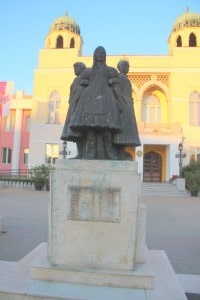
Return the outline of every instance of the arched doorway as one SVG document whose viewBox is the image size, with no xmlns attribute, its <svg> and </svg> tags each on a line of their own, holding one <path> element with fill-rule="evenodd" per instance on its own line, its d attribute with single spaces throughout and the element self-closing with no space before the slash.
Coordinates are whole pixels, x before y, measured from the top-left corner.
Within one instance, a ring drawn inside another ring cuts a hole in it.
<svg viewBox="0 0 200 300">
<path fill-rule="evenodd" d="M 162 180 L 162 159 L 161 155 L 155 152 L 151 151 L 144 154 L 143 171 L 143 181 L 146 182 L 161 182 Z"/>
</svg>

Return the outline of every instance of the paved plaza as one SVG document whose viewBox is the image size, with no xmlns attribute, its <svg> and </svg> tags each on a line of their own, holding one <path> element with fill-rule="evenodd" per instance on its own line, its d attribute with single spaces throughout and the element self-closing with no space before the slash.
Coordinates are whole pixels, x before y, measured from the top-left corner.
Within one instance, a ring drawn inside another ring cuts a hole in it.
<svg viewBox="0 0 200 300">
<path fill-rule="evenodd" d="M 0 236 L 0 260 L 9 261 L 18 261 L 26 255 L 41 243 L 43 242 L 47 242 L 48 222 L 48 212 L 49 192 L 21 189 L 0 189 L 0 205 L 1 227 L 2 232 Z"/>
<path fill-rule="evenodd" d="M 147 209 L 147 245 L 149 249 L 154 249 L 165 250 L 166 253 L 174 269 L 175 273 L 194 274 L 200 274 L 200 197 L 188 197 L 178 198 L 156 197 L 152 198 L 148 197 L 143 197 L 143 201 L 146 205 Z"/>
<path fill-rule="evenodd" d="M 160 197 L 149 197 L 143 196 L 141 200 L 146 204 L 147 210 L 147 245 L 148 249 L 159 250 L 165 250 L 168 257 L 176 274 L 189 274 L 198 278 L 200 274 L 200 197 L 186 197 L 182 198 Z M 0 209 L 1 223 L 0 246 L 0 260 L 7 261 L 18 261 L 43 242 L 47 242 L 48 232 L 48 205 L 50 193 L 46 191 L 40 191 L 21 189 L 0 189 Z M 185 276 L 180 279 L 184 281 Z"/>
</svg>

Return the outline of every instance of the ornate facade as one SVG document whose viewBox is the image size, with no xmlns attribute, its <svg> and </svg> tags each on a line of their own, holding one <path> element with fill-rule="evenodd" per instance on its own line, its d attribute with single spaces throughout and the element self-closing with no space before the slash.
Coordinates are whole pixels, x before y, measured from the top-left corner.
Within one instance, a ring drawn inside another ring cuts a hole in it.
<svg viewBox="0 0 200 300">
<path fill-rule="evenodd" d="M 188 164 L 191 159 L 200 159 L 200 60 L 200 14 L 193 13 L 188 10 L 175 20 L 168 38 L 168 55 L 136 55 L 129 56 L 121 55 L 107 55 L 107 64 L 116 68 L 119 59 L 128 59 L 130 67 L 128 76 L 131 81 L 133 90 L 134 105 L 142 147 L 137 147 L 134 151 L 127 149 L 138 163 L 138 167 L 144 181 L 155 181 L 162 182 L 167 181 L 174 175 L 179 175 L 178 144 L 183 142 L 183 149 L 187 156 L 183 159 L 183 164 Z M 78 24 L 70 16 L 66 15 L 55 20 L 50 28 L 45 41 L 45 48 L 40 50 L 39 55 L 38 67 L 34 71 L 34 81 L 29 146 L 28 166 L 45 163 L 53 163 L 60 155 L 63 146 L 60 138 L 68 106 L 69 89 L 74 77 L 73 64 L 78 61 L 84 62 L 89 68 L 92 64 L 93 56 L 82 56 L 83 42 Z M 67 157 L 72 157 L 76 155 L 76 147 L 71 143 L 67 143 Z"/>
</svg>

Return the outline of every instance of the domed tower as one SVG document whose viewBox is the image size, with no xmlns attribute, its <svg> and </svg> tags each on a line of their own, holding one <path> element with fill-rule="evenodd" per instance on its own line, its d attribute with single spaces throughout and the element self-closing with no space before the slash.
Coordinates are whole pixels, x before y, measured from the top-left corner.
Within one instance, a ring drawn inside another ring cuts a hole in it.
<svg viewBox="0 0 200 300">
<path fill-rule="evenodd" d="M 75 76 L 74 71 L 73 64 L 81 59 L 82 46 L 83 42 L 80 33 L 80 29 L 76 21 L 67 15 L 57 18 L 51 25 L 48 34 L 45 39 L 45 48 L 39 50 L 38 65 L 34 71 L 33 94 L 33 100 L 31 120 L 30 138 L 29 142 L 30 146 L 29 159 L 30 165 L 41 164 L 45 161 L 45 162 L 49 163 L 47 158 L 51 152 L 58 157 L 59 153 L 58 146 L 58 142 L 63 128 L 63 124 L 65 120 L 70 90 L 70 86 Z M 38 153 L 42 154 L 38 160 Z M 42 137 L 47 137 L 45 142 Z"/>
<path fill-rule="evenodd" d="M 177 18 L 174 23 L 168 41 L 169 49 L 169 53 L 172 54 L 174 48 L 177 47 L 181 47 L 185 48 L 192 47 L 200 47 L 200 14 L 191 12 L 190 13 L 189 8 L 187 8 L 185 13 L 184 13 Z"/>
<path fill-rule="evenodd" d="M 80 28 L 76 21 L 72 18 L 66 13 L 65 15 L 56 19 L 55 20 L 52 24 L 50 28 L 50 30 L 46 38 L 46 40 L 45 45 L 46 49 L 68 49 L 73 48 L 78 49 L 78 55 L 82 55 L 82 47 L 83 43 L 82 38 L 80 34 Z"/>
</svg>

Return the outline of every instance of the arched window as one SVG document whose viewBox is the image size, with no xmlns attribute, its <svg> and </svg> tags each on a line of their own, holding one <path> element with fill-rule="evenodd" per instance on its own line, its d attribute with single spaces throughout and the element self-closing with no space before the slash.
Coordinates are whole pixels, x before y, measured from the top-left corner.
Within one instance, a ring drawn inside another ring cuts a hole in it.
<svg viewBox="0 0 200 300">
<path fill-rule="evenodd" d="M 189 99 L 189 103 L 190 123 L 191 126 L 200 126 L 200 93 L 197 91 L 193 91 L 190 95 Z"/>
<path fill-rule="evenodd" d="M 58 36 L 57 39 L 56 44 L 56 48 L 63 48 L 63 37 L 62 36 Z"/>
<path fill-rule="evenodd" d="M 178 36 L 177 41 L 177 47 L 182 47 L 182 40 L 181 36 Z"/>
<path fill-rule="evenodd" d="M 189 47 L 196 47 L 196 37 L 192 32 L 189 37 Z"/>
<path fill-rule="evenodd" d="M 48 106 L 48 123 L 51 124 L 59 124 L 60 122 L 60 97 L 59 93 L 55 90 L 50 94 Z"/>
<path fill-rule="evenodd" d="M 159 98 L 156 95 L 152 94 L 148 94 L 144 101 L 144 122 L 149 123 L 160 123 L 161 121 L 161 106 Z"/>
<path fill-rule="evenodd" d="M 70 44 L 70 48 L 74 48 L 75 47 L 75 43 L 74 38 L 71 38 Z"/>
</svg>

